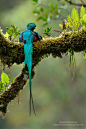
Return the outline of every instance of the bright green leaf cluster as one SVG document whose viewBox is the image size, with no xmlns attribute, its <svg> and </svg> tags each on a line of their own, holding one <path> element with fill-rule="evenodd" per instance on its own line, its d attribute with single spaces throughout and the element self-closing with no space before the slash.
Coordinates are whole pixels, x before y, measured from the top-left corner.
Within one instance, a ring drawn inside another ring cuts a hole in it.
<svg viewBox="0 0 86 129">
<path fill-rule="evenodd" d="M 5 86 L 7 87 L 8 86 L 10 79 L 10 75 L 5 74 L 7 73 L 2 72 L 1 77 L 2 83 L 7 85 Z"/>
<path fill-rule="evenodd" d="M 80 22 L 82 26 L 82 28 L 86 28 L 86 11 L 84 7 L 82 5 L 80 12 L 80 18 L 81 16 Z"/>
<path fill-rule="evenodd" d="M 51 36 L 51 32 L 50 34 L 51 28 L 46 27 L 48 28 L 43 28 L 45 32 L 44 33 L 45 35 L 50 36 Z"/>
<path fill-rule="evenodd" d="M 67 22 L 65 19 L 66 30 L 68 28 L 70 31 L 72 28 L 73 31 L 77 31 L 79 28 L 81 22 L 82 28 L 86 28 L 86 12 L 84 7 L 82 5 L 80 12 L 80 17 L 79 19 L 79 14 L 75 8 L 72 9 L 71 15 L 67 16 Z M 59 25 L 62 29 L 62 25 L 60 24 Z"/>
<path fill-rule="evenodd" d="M 17 26 L 16 28 L 15 25 L 14 26 L 12 23 L 11 28 L 6 28 L 8 29 L 6 33 L 6 38 L 8 38 L 8 39 L 16 42 L 15 38 L 19 35 L 20 35 L 20 31 Z"/>
<path fill-rule="evenodd" d="M 73 8 L 71 13 L 71 17 L 70 14 L 67 18 L 69 24 L 69 28 L 72 28 L 72 30 L 77 31 L 79 27 L 80 23 L 79 22 L 79 15 L 76 9 L 74 8 Z"/>
<path fill-rule="evenodd" d="M 9 86 L 10 79 L 10 75 L 5 74 L 7 73 L 2 72 L 1 75 L 0 87 L 0 91 L 5 90 L 5 88 Z M 10 81 L 13 83 L 14 78 Z"/>
<path fill-rule="evenodd" d="M 82 27 L 82 28 L 86 28 L 86 13 L 84 12 L 86 12 L 84 7 L 82 5 L 80 15 L 81 19 L 80 20 Z"/>
</svg>

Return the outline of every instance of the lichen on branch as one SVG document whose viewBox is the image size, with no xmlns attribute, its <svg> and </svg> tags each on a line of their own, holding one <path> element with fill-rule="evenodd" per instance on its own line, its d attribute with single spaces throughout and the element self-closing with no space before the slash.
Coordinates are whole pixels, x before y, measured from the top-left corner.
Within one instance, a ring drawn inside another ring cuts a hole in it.
<svg viewBox="0 0 86 129">
<path fill-rule="evenodd" d="M 62 55 L 68 52 L 69 49 L 71 49 L 75 52 L 78 52 L 85 51 L 86 47 L 86 29 L 82 29 L 78 31 L 62 32 L 62 34 L 58 37 L 52 38 L 54 37 L 47 37 L 40 41 L 34 42 L 33 43 L 33 54 L 32 71 L 32 78 L 33 78 L 35 73 L 34 71 L 34 67 L 43 59 L 45 54 L 52 54 L 53 57 L 58 57 L 62 58 Z M 17 43 L 9 40 L 5 38 L 4 34 L 3 34 L 0 29 L 0 58 L 3 65 L 8 65 L 9 68 L 10 66 L 10 65 L 15 63 L 20 64 L 24 61 L 24 44 L 22 43 Z M 27 66 L 25 64 L 25 66 L 21 71 L 20 75 L 17 76 L 14 81 L 7 90 L 3 92 L 0 96 L 0 111 L 3 113 L 1 114 L 5 114 L 7 110 L 7 107 L 10 101 L 14 99 L 18 94 L 20 90 L 24 87 L 29 77 L 28 72 Z"/>
</svg>

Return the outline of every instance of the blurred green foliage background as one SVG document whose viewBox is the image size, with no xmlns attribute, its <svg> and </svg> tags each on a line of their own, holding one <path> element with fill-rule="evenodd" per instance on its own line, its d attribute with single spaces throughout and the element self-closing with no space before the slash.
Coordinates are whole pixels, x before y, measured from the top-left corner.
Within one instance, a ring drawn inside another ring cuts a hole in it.
<svg viewBox="0 0 86 129">
<path fill-rule="evenodd" d="M 20 103 L 20 107 L 17 103 L 18 103 L 18 98 L 17 98 L 10 103 L 8 107 L 8 111 L 6 114 L 5 119 L 2 119 L 2 116 L 0 116 L 0 129 L 45 129 L 55 129 L 59 128 L 64 129 L 75 129 L 81 127 L 79 126 L 66 126 L 59 127 L 54 125 L 54 124 L 58 124 L 62 121 L 63 122 L 77 122 L 77 124 L 83 124 L 82 129 L 86 128 L 85 122 L 86 122 L 86 86 L 86 70 L 85 65 L 86 61 L 83 57 L 82 53 L 78 53 L 80 54 L 76 54 L 76 74 L 73 80 L 72 81 L 73 74 L 72 67 L 70 73 L 69 72 L 68 65 L 69 59 L 69 55 L 66 56 L 62 59 L 58 59 L 60 58 L 53 59 L 51 56 L 42 60 L 39 64 L 39 65 L 35 67 L 35 72 L 36 72 L 35 76 L 32 80 L 32 89 L 35 107 L 36 113 L 36 117 L 33 112 L 33 110 L 30 118 L 29 113 L 29 86 L 27 82 L 27 84 L 20 94 L 19 99 Z M 37 26 L 37 27 L 36 31 L 43 36 L 43 25 L 42 27 L 43 22 L 41 21 L 36 22 L 36 17 L 32 12 L 36 7 L 31 0 L 0 0 L 0 25 L 3 30 L 4 33 L 6 33 L 6 27 L 10 27 L 11 24 L 15 24 L 22 31 L 26 29 L 26 25 L 31 22 L 35 22 Z M 9 70 L 6 66 L 5 71 L 6 73 L 11 75 L 11 79 L 15 77 L 20 73 L 22 68 L 23 68 L 23 64 L 19 65 L 14 64 Z M 60 30 L 59 24 L 63 22 L 59 19 L 55 21 L 54 20 L 48 25 L 44 28 L 48 27 L 52 27 L 52 31 L 51 32 L 53 37 L 60 35 L 54 31 L 53 33 L 53 29 Z M 74 6 L 70 5 L 71 4 L 66 3 L 67 7 L 67 9 L 61 11 L 61 15 L 65 17 L 70 14 L 71 10 Z M 43 4 L 48 5 L 50 1 L 54 4 L 58 1 L 56 0 L 42 0 Z M 2 72 L 2 66 L 0 66 L 0 75 Z M 77 9 L 77 6 L 74 7 Z"/>
</svg>

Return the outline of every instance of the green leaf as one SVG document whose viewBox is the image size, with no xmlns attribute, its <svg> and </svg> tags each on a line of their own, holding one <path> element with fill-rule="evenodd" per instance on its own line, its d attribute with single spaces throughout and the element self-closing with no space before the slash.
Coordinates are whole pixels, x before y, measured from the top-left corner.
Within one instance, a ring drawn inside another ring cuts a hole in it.
<svg viewBox="0 0 86 129">
<path fill-rule="evenodd" d="M 73 67 L 73 78 L 74 78 L 76 71 L 76 61 L 74 56 Z"/>
<path fill-rule="evenodd" d="M 0 80 L 0 91 L 4 90 L 5 88 L 2 82 Z"/>
<path fill-rule="evenodd" d="M 84 52 L 83 56 L 84 60 L 86 58 L 86 54 Z"/>
<path fill-rule="evenodd" d="M 41 16 L 37 18 L 36 21 L 38 21 L 42 19 L 42 16 Z"/>
<path fill-rule="evenodd" d="M 15 33 L 13 33 L 13 36 L 16 37 L 18 35 Z"/>
<path fill-rule="evenodd" d="M 46 28 L 42 28 L 46 31 L 44 32 L 47 32 L 49 33 L 50 32 L 52 27 L 50 28 L 47 27 L 47 30 Z"/>
<path fill-rule="evenodd" d="M 45 32 L 42 34 L 48 35 L 46 36 L 51 36 L 51 33 L 50 32 L 52 27 L 50 28 L 47 27 L 47 29 L 45 28 L 43 28 Z"/>
<path fill-rule="evenodd" d="M 7 32 L 10 36 L 14 33 L 14 29 L 13 28 L 9 28 Z"/>
<path fill-rule="evenodd" d="M 58 11 L 58 7 L 56 10 L 56 15 L 59 14 Z"/>
<path fill-rule="evenodd" d="M 52 12 L 52 10 L 47 10 L 47 12 Z"/>
<path fill-rule="evenodd" d="M 10 36 L 6 31 L 6 37 L 8 40 L 9 35 Z"/>
<path fill-rule="evenodd" d="M 56 3 L 55 8 L 57 8 L 58 7 L 58 3 Z"/>
<path fill-rule="evenodd" d="M 10 81 L 10 73 L 8 76 L 8 77 Z"/>
<path fill-rule="evenodd" d="M 13 24 L 11 24 L 11 27 L 15 29 L 15 25 Z"/>
<path fill-rule="evenodd" d="M 54 7 L 52 3 L 49 3 L 49 5 L 53 10 Z"/>
<path fill-rule="evenodd" d="M 72 20 L 70 15 L 68 17 L 67 15 L 67 19 L 70 27 L 72 24 Z"/>
<path fill-rule="evenodd" d="M 86 13 L 83 17 L 83 18 L 80 19 L 80 20 L 82 27 L 82 28 L 86 28 Z"/>
<path fill-rule="evenodd" d="M 45 28 L 43 28 L 46 33 L 47 31 L 47 29 Z"/>
<path fill-rule="evenodd" d="M 44 21 L 47 21 L 47 18 L 45 17 L 40 18 Z"/>
<path fill-rule="evenodd" d="M 85 14 L 85 9 L 82 5 L 80 12 L 80 16 L 82 19 Z"/>
<path fill-rule="evenodd" d="M 64 0 L 62 3 L 63 7 L 65 4 Z"/>
<path fill-rule="evenodd" d="M 74 8 L 73 7 L 71 14 L 71 18 L 73 18 L 73 20 L 79 22 L 79 15 L 76 9 Z"/>
<path fill-rule="evenodd" d="M 19 27 L 16 27 L 16 31 L 18 28 Z"/>
<path fill-rule="evenodd" d="M 41 12 L 44 12 L 44 8 L 42 6 L 40 9 Z"/>
<path fill-rule="evenodd" d="M 63 29 L 63 25 L 61 24 L 58 25 L 62 28 L 60 29 Z"/>
<path fill-rule="evenodd" d="M 86 13 L 83 17 L 83 21 L 86 25 Z"/>
<path fill-rule="evenodd" d="M 44 58 L 48 58 L 48 54 L 46 54 L 45 53 Z"/>
<path fill-rule="evenodd" d="M 8 87 L 8 85 L 10 80 L 7 74 L 3 72 L 2 71 L 1 78 L 3 84 L 7 84 Z"/>
<path fill-rule="evenodd" d="M 32 1 L 37 3 L 39 1 L 37 0 L 32 0 Z"/>
<path fill-rule="evenodd" d="M 74 8 L 73 8 L 71 13 L 71 17 L 70 14 L 67 18 L 69 26 L 69 28 L 72 28 L 72 30 L 77 31 L 80 25 L 79 20 L 79 15 L 76 9 Z"/>
<path fill-rule="evenodd" d="M 11 32 L 8 28 L 7 32 L 10 36 Z"/>
<path fill-rule="evenodd" d="M 21 91 L 20 89 L 19 93 L 20 95 Z"/>
<path fill-rule="evenodd" d="M 47 32 L 50 32 L 52 27 L 50 28 L 47 27 Z"/>
<path fill-rule="evenodd" d="M 11 24 L 11 27 L 13 28 L 9 28 L 6 33 L 6 37 L 11 40 L 14 40 L 14 37 L 17 37 L 17 34 L 18 36 L 20 31 L 17 26 L 16 28 L 14 24 Z"/>
<path fill-rule="evenodd" d="M 48 13 L 46 11 L 45 13 L 45 17 L 47 18 L 48 17 Z"/>
<path fill-rule="evenodd" d="M 31 12 L 38 14 L 40 14 L 40 11 L 34 10 Z"/>
<path fill-rule="evenodd" d="M 13 82 L 15 78 L 12 78 L 11 82 L 13 83 Z"/>
</svg>

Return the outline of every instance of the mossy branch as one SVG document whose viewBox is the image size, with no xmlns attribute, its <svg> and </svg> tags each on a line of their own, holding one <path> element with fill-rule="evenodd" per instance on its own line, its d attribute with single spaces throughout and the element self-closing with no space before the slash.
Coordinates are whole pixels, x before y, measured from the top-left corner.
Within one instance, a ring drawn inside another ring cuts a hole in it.
<svg viewBox="0 0 86 129">
<path fill-rule="evenodd" d="M 45 54 L 52 54 L 53 57 L 58 57 L 62 58 L 62 55 L 68 51 L 71 47 L 73 50 L 73 51 L 78 52 L 84 51 L 86 47 L 86 29 L 81 29 L 83 30 L 77 31 L 63 32 L 60 36 L 55 38 L 49 37 L 43 39 L 43 40 L 35 42 L 33 42 L 33 56 L 32 73 L 32 79 L 34 76 L 34 67 L 43 59 Z M 8 65 L 9 68 L 10 66 L 10 65 L 15 63 L 20 64 L 24 61 L 24 48 L 23 50 L 24 44 L 22 43 L 18 43 L 12 42 L 6 39 L 3 33 L 0 30 L 0 58 L 3 65 Z M 7 110 L 8 103 L 16 97 L 21 89 L 23 89 L 23 88 L 27 81 L 29 77 L 28 73 L 28 71 L 26 64 L 25 66 L 22 70 L 19 76 L 16 77 L 14 81 L 6 91 L 4 91 L 0 97 L 0 110 L 2 114 L 5 114 Z"/>
</svg>

